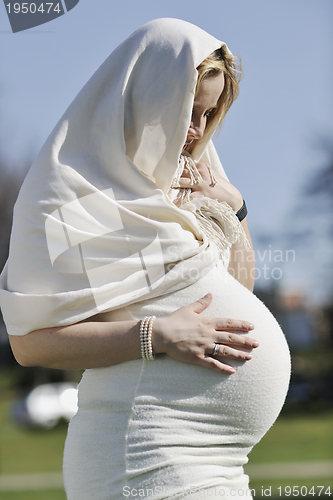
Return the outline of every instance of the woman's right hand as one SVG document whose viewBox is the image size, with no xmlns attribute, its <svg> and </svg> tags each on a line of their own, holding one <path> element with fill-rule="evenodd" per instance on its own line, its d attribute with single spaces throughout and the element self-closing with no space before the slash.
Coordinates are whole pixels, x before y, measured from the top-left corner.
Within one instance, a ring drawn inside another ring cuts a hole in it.
<svg viewBox="0 0 333 500">
<path fill-rule="evenodd" d="M 251 359 L 250 351 L 259 345 L 257 341 L 245 335 L 255 327 L 247 321 L 224 318 L 209 318 L 200 314 L 212 303 L 212 294 L 207 294 L 206 296 L 193 303 L 178 309 L 166 317 L 156 318 L 154 322 L 153 349 L 156 354 L 165 353 L 179 361 L 210 367 L 220 372 L 230 374 L 235 373 L 235 369 L 226 362 L 226 358 L 245 361 Z M 219 348 L 213 358 L 214 345 L 218 344 Z"/>
</svg>

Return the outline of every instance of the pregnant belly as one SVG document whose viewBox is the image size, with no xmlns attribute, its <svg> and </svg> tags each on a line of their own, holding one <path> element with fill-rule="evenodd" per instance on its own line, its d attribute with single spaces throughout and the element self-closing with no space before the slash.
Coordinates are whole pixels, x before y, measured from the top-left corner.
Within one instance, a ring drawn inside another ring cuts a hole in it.
<svg viewBox="0 0 333 500">
<path fill-rule="evenodd" d="M 99 464 L 106 464 L 101 473 L 110 478 L 112 491 L 119 486 L 119 495 L 113 498 L 122 498 L 121 489 L 124 483 L 134 488 L 160 487 L 169 493 L 157 495 L 157 499 L 169 498 L 170 488 L 194 487 L 200 490 L 222 487 L 224 492 L 238 490 L 247 495 L 248 479 L 243 472 L 243 466 L 251 449 L 267 431 L 279 414 L 287 392 L 290 374 L 290 355 L 284 336 L 274 317 L 258 299 L 229 275 L 221 264 L 192 286 L 163 297 L 139 303 L 105 315 L 104 320 L 140 319 L 147 315 L 163 316 L 200 298 L 208 292 L 213 293 L 213 302 L 203 314 L 214 317 L 227 317 L 251 321 L 256 326 L 250 335 L 259 341 L 259 347 L 253 351 L 253 358 L 248 362 L 231 361 L 237 372 L 232 375 L 225 375 L 204 367 L 178 362 L 165 355 L 159 356 L 152 362 L 137 360 L 102 369 L 86 370 L 79 391 L 79 412 L 71 423 L 67 448 L 72 453 L 76 464 L 85 453 L 78 445 L 99 457 L 105 448 L 109 461 L 101 460 Z M 82 465 L 82 477 L 89 477 L 88 471 Z M 113 471 L 112 478 L 109 473 L 110 466 Z M 180 494 L 173 498 L 183 498 Z"/>
<path fill-rule="evenodd" d="M 165 355 L 157 357 L 155 361 L 143 363 L 139 360 L 99 370 L 90 370 L 85 374 L 81 387 L 81 402 L 91 403 L 116 401 L 125 403 L 135 399 L 135 405 L 142 405 L 147 411 L 153 409 L 155 417 L 169 408 L 187 415 L 186 420 L 198 422 L 198 429 L 203 421 L 208 419 L 219 427 L 218 432 L 231 439 L 240 441 L 252 447 L 267 431 L 277 417 L 284 402 L 288 387 L 290 375 L 290 357 L 288 347 L 282 331 L 274 317 L 261 301 L 229 275 L 222 265 L 218 265 L 194 285 L 166 296 L 132 305 L 119 311 L 115 311 L 105 320 L 134 318 L 139 319 L 147 315 L 164 316 L 181 306 L 186 305 L 198 299 L 208 292 L 213 293 L 213 302 L 203 314 L 213 317 L 227 317 L 246 320 L 252 322 L 256 328 L 249 335 L 259 341 L 259 347 L 252 352 L 252 360 L 245 362 L 227 360 L 237 369 L 234 375 L 224 375 L 207 368 L 178 362 Z M 85 378 L 89 378 L 89 391 L 85 391 Z M 151 420 L 147 414 L 146 419 Z"/>
</svg>

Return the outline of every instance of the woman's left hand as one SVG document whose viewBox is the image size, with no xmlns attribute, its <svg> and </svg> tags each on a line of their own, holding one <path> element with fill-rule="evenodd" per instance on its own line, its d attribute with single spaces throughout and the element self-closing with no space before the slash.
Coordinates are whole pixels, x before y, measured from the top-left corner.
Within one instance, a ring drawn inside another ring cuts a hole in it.
<svg viewBox="0 0 333 500">
<path fill-rule="evenodd" d="M 191 199 L 204 196 L 212 199 L 216 199 L 220 202 L 225 202 L 229 204 L 234 211 L 238 211 L 243 206 L 243 198 L 239 190 L 235 187 L 226 179 L 212 170 L 207 164 L 201 162 L 196 164 L 196 166 L 202 178 L 202 182 L 200 179 L 195 185 L 191 180 L 190 175 L 186 167 L 179 181 L 179 187 L 184 188 L 191 188 L 192 192 L 190 196 Z"/>
</svg>

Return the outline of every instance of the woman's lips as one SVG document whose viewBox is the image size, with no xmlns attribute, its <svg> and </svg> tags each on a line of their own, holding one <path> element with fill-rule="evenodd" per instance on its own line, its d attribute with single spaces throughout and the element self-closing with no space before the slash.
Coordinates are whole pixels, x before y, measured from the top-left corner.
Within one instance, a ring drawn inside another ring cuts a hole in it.
<svg viewBox="0 0 333 500">
<path fill-rule="evenodd" d="M 187 140 L 183 147 L 183 150 L 187 148 L 193 141 L 193 139 L 192 139 L 188 141 Z"/>
</svg>

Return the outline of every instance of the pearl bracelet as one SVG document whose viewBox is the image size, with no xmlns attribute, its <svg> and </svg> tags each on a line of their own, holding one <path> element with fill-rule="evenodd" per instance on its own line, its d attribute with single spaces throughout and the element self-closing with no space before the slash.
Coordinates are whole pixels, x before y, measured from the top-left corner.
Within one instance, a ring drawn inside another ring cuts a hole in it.
<svg viewBox="0 0 333 500">
<path fill-rule="evenodd" d="M 153 322 L 156 316 L 149 316 L 151 317 L 146 317 L 141 321 L 140 328 L 141 355 L 143 359 L 150 361 L 154 360 L 155 356 L 153 352 L 152 343 Z"/>
</svg>

